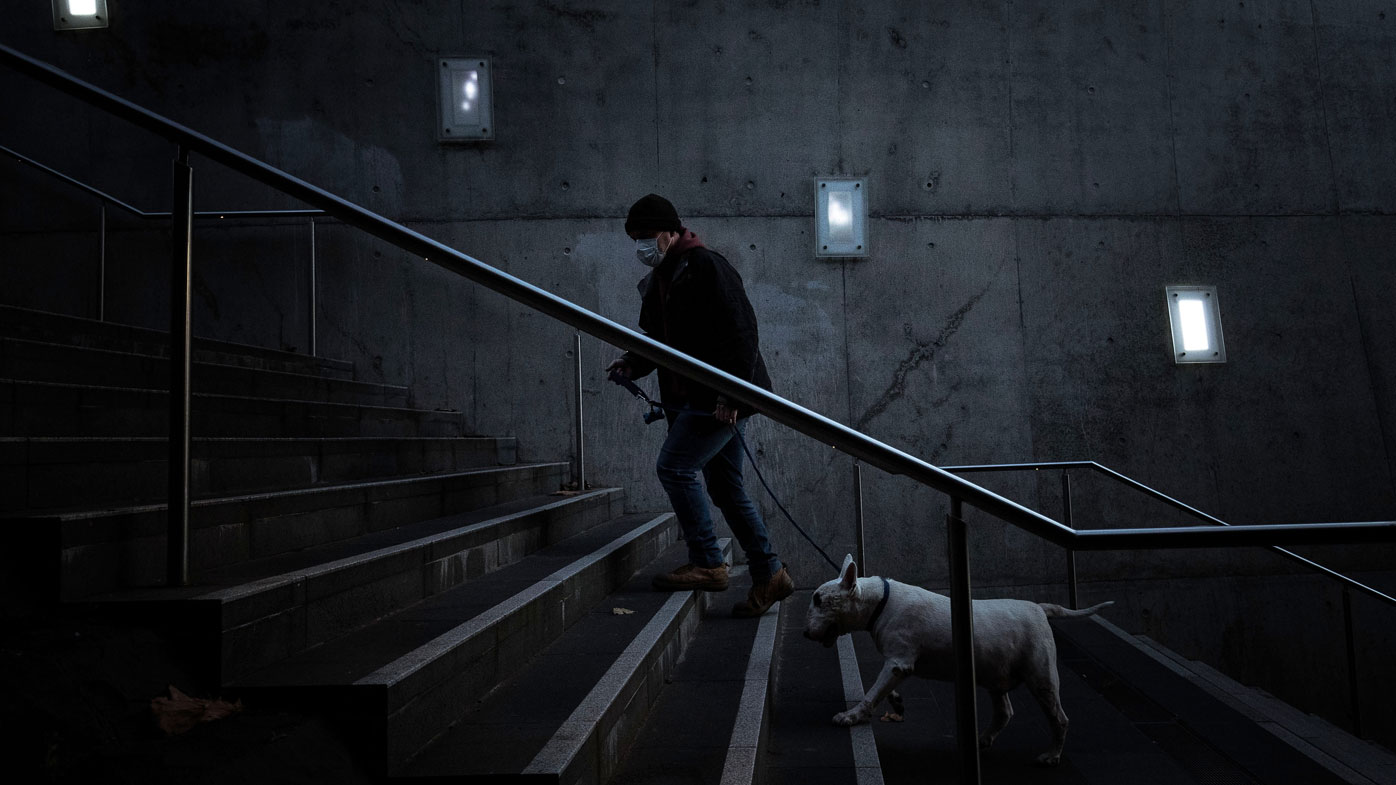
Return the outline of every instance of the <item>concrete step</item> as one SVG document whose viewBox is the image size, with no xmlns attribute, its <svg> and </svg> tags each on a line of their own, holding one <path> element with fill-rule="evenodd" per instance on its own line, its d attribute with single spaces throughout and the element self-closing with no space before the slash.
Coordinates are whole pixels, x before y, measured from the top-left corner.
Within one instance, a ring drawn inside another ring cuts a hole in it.
<svg viewBox="0 0 1396 785">
<path fill-rule="evenodd" d="M 568 463 L 549 463 L 478 469 L 406 479 L 351 483 L 308 489 L 205 499 L 192 504 L 189 540 L 190 571 L 196 581 L 217 568 L 351 538 L 559 489 Z M 161 504 L 108 510 L 85 510 L 6 517 L 0 524 L 35 551 L 33 580 L 56 588 L 65 601 L 130 587 L 163 585 L 165 576 L 166 507 Z"/>
<path fill-rule="evenodd" d="M 442 593 L 359 630 L 236 681 L 228 687 L 248 700 L 305 700 L 330 707 L 351 725 L 365 746 L 380 752 L 388 773 L 399 773 L 399 768 L 502 682 L 518 672 L 575 624 L 589 617 L 595 607 L 611 607 L 608 595 L 635 580 L 636 570 L 650 564 L 675 542 L 678 528 L 671 514 L 624 516 L 527 556 L 516 563 Z M 552 660 L 554 679 L 581 667 L 583 657 L 573 661 Z M 672 549 L 669 558 L 681 558 L 682 550 Z M 646 591 L 645 599 L 665 597 Z"/>
<path fill-rule="evenodd" d="M 715 595 L 704 592 L 658 593 L 649 586 L 652 571 L 686 560 L 686 548 L 679 544 L 601 603 L 551 646 L 535 650 L 527 667 L 475 705 L 427 749 L 392 774 L 403 780 L 502 781 L 513 777 L 532 782 L 608 782 L 626 750 L 647 722 L 647 717 L 687 651 L 698 626 L 703 606 L 727 608 L 738 593 Z"/>
<path fill-rule="evenodd" d="M 686 655 L 666 682 L 640 733 L 609 780 L 610 785 L 650 785 L 661 782 L 677 785 L 752 785 L 762 773 L 756 766 L 766 751 L 773 689 L 775 646 L 783 607 L 779 603 L 758 620 L 732 618 L 730 606 L 744 598 L 750 583 L 743 577 L 726 593 L 712 598 Z"/>
<path fill-rule="evenodd" d="M 0 378 L 145 389 L 168 389 L 170 364 L 166 357 L 12 338 L 0 338 Z M 368 383 L 304 373 L 210 362 L 195 362 L 191 369 L 191 381 L 194 392 L 214 392 L 230 395 L 386 406 L 408 406 L 407 387 Z"/>
<path fill-rule="evenodd" d="M 831 717 L 851 706 L 846 699 L 845 678 L 848 671 L 846 653 L 825 648 L 803 637 L 804 617 L 812 591 L 799 591 L 783 602 L 787 609 L 782 615 L 777 642 L 776 669 L 777 674 L 773 702 L 776 708 L 771 720 L 769 745 L 758 763 L 765 782 L 774 785 L 795 785 L 799 783 L 844 783 L 866 785 L 880 781 L 880 771 L 866 762 L 866 743 L 859 746 L 863 759 L 855 759 L 855 729 L 833 726 Z"/>
<path fill-rule="evenodd" d="M 1305 713 L 1263 690 L 1242 684 L 1204 662 L 1189 659 L 1145 636 L 1132 636 L 1107 622 L 1106 627 L 1118 637 L 1136 640 L 1144 653 L 1166 668 L 1181 676 L 1299 752 L 1352 785 L 1396 785 L 1396 755 L 1377 744 L 1359 738 L 1317 715 Z"/>
<path fill-rule="evenodd" d="M 624 496 L 620 489 L 602 489 L 580 494 L 530 497 L 360 537 L 210 571 L 205 577 L 207 585 L 182 589 L 131 590 L 93 598 L 97 602 L 142 606 L 146 613 L 181 614 L 199 629 L 215 631 L 220 643 L 220 681 L 228 682 L 353 631 L 377 619 L 516 562 L 537 551 L 621 516 Z"/>
<path fill-rule="evenodd" d="M 297 488 L 354 481 L 457 471 L 492 465 L 509 465 L 516 462 L 516 440 L 511 437 L 343 437 L 337 438 L 195 438 L 191 444 L 191 491 L 195 498 Z M 80 437 L 33 438 L 0 437 L 0 513 L 101 505 L 127 505 L 163 501 L 167 493 L 167 442 L 164 438 Z"/>
<path fill-rule="evenodd" d="M 0 306 L 0 335 L 37 341 L 164 357 L 168 357 L 168 332 L 10 306 Z M 292 352 L 218 341 L 195 337 L 193 354 L 195 361 L 269 370 L 310 374 L 339 379 L 355 379 L 353 364 L 347 361 L 318 357 Z"/>
<path fill-rule="evenodd" d="M 213 437 L 463 436 L 471 433 L 462 413 L 357 404 L 301 401 L 195 392 L 192 399 L 191 428 L 195 435 Z M 0 434 L 29 437 L 84 436 L 161 436 L 168 432 L 168 391 L 0 379 Z"/>
</svg>

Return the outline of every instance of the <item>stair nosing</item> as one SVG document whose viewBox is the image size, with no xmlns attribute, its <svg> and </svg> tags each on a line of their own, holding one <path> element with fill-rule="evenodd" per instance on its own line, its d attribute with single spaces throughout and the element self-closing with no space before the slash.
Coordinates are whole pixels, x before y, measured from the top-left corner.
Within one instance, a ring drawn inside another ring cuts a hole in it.
<svg viewBox="0 0 1396 785">
<path fill-rule="evenodd" d="M 209 507 L 221 505 L 252 503 L 278 499 L 286 499 L 353 490 L 366 490 L 453 479 L 468 476 L 552 468 L 569 466 L 567 461 L 489 466 L 454 472 L 435 473 L 404 477 L 245 494 L 204 498 L 191 501 L 191 508 Z M 136 515 L 160 512 L 168 510 L 168 503 L 123 507 L 110 507 L 99 509 L 43 511 L 31 516 L 5 514 L 7 518 L 31 519 L 55 519 L 67 522 L 97 519 L 117 515 Z"/>
<path fill-rule="evenodd" d="M 190 439 L 195 443 L 292 443 L 395 441 L 516 441 L 516 436 L 483 436 L 473 435 L 451 436 L 405 436 L 343 436 L 235 437 L 195 436 Z M 169 438 L 162 436 L 0 436 L 0 444 L 31 443 L 56 444 L 67 443 L 80 444 L 94 442 L 125 442 L 143 444 L 167 443 Z"/>
<path fill-rule="evenodd" d="M 678 591 L 668 598 L 646 625 L 631 641 L 547 741 L 521 773 L 523 777 L 536 776 L 561 776 L 577 759 L 599 728 L 602 721 L 652 653 L 673 627 L 681 622 L 684 611 L 691 605 L 702 606 L 704 600 L 698 590 Z M 730 546 L 730 539 L 719 540 L 719 547 L 725 552 Z M 744 565 L 732 570 L 733 575 L 742 575 Z"/>
<path fill-rule="evenodd" d="M 348 407 L 363 409 L 426 414 L 464 414 L 457 410 L 419 409 L 418 408 L 385 406 L 374 404 L 328 401 L 300 398 L 289 398 L 233 395 L 195 391 L 190 396 L 195 399 L 268 402 L 282 404 L 288 403 L 332 407 Z M 0 384 L 9 384 L 52 387 L 103 392 L 119 392 L 169 396 L 169 388 L 153 388 L 123 387 L 73 383 L 40 381 L 0 377 Z"/>
<path fill-rule="evenodd" d="M 305 354 L 250 344 L 245 344 L 204 336 L 193 336 L 193 351 L 218 351 L 236 355 L 240 349 L 248 356 L 268 355 L 285 357 L 287 361 L 309 361 L 323 363 L 353 372 L 354 364 L 350 360 Z M 62 320 L 85 323 L 107 332 L 124 331 L 136 333 L 144 333 L 152 338 L 163 337 L 165 346 L 169 341 L 169 331 L 118 322 L 14 305 L 0 305 L 0 313 L 8 312 L 37 315 L 39 319 Z M 117 336 L 111 336 L 112 340 L 124 340 Z"/>
<path fill-rule="evenodd" d="M 734 721 L 719 785 L 749 785 L 756 781 L 756 768 L 763 736 L 762 727 L 766 724 L 773 668 L 776 660 L 776 644 L 778 630 L 784 610 L 784 602 L 777 602 L 773 613 L 769 611 L 761 617 L 748 659 L 742 693 L 739 699 L 737 716 Z"/>
<path fill-rule="evenodd" d="M 497 604 L 355 681 L 354 686 L 381 686 L 389 688 L 402 683 L 443 654 L 460 646 L 489 629 L 532 600 L 552 589 L 638 538 L 668 523 L 673 517 L 673 513 L 661 513 L 579 559 L 575 560 Z"/>
<path fill-rule="evenodd" d="M 525 517 L 602 497 L 618 490 L 614 488 L 602 488 L 516 512 L 494 517 L 480 522 L 350 556 L 232 586 L 225 587 L 197 596 L 192 599 L 232 602 L 299 581 L 320 577 L 414 549 L 424 548 L 444 541 L 502 525 Z"/>
<path fill-rule="evenodd" d="M 405 393 L 409 391 L 408 386 L 362 381 L 355 379 L 342 379 L 310 373 L 299 373 L 292 371 L 199 360 L 190 358 L 194 367 L 202 366 L 210 368 L 230 369 L 274 377 L 292 377 L 300 379 L 309 379 L 367 388 L 378 388 L 396 393 Z M 15 336 L 0 335 L 0 343 L 10 341 L 37 347 L 56 347 L 69 350 L 163 362 L 168 362 L 168 356 L 149 354 L 139 352 L 43 341 Z"/>
<path fill-rule="evenodd" d="M 883 785 L 883 775 L 874 730 L 872 723 L 860 723 L 848 728 L 854 763 L 854 768 L 859 785 Z M 856 652 L 851 635 L 841 635 L 836 639 L 845 700 L 845 710 L 851 709 L 863 700 L 866 694 L 859 668 Z"/>
</svg>

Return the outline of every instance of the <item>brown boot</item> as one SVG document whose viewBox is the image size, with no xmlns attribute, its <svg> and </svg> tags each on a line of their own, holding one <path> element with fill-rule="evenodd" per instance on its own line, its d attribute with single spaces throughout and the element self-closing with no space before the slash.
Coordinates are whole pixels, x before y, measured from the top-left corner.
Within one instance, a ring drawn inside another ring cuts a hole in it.
<svg viewBox="0 0 1396 785">
<path fill-rule="evenodd" d="M 793 594 L 793 582 L 786 569 L 783 567 L 767 581 L 753 584 L 746 600 L 733 606 L 733 617 L 748 618 L 761 616 L 775 603 Z"/>
<path fill-rule="evenodd" d="M 652 586 L 655 590 L 664 591 L 700 590 L 714 592 L 727 590 L 729 583 L 729 574 L 728 567 L 725 563 L 713 568 L 700 567 L 690 563 L 681 566 L 670 572 L 656 575 L 652 580 Z"/>
</svg>

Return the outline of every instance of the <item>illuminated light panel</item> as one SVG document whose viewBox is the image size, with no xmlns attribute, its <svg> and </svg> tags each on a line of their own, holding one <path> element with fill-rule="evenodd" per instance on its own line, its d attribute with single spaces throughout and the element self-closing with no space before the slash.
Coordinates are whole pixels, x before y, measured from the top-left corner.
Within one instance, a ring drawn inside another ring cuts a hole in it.
<svg viewBox="0 0 1396 785">
<path fill-rule="evenodd" d="M 815 252 L 816 257 L 864 257 L 868 255 L 866 181 L 861 179 L 831 179 L 816 179 Z"/>
<path fill-rule="evenodd" d="M 57 31 L 67 31 L 101 29 L 108 27 L 108 0 L 51 0 L 51 5 L 54 28 Z"/>
<path fill-rule="evenodd" d="M 1216 287 L 1208 286 L 1168 286 L 1166 290 L 1169 320 L 1171 329 L 1175 364 L 1209 363 L 1223 363 L 1227 361 L 1225 344 L 1222 332 L 1220 310 Z"/>
<path fill-rule="evenodd" d="M 1193 299 L 1180 300 L 1178 305 L 1183 339 L 1183 349 L 1187 352 L 1203 352 L 1210 349 L 1210 343 L 1208 335 L 1205 304 L 1201 300 Z"/>
<path fill-rule="evenodd" d="M 845 191 L 838 191 L 829 193 L 828 220 L 830 231 L 829 235 L 832 242 L 845 244 L 853 240 L 853 226 L 852 193 Z"/>
<path fill-rule="evenodd" d="M 439 114 L 438 141 L 469 142 L 493 139 L 491 82 L 490 77 L 490 61 L 486 58 L 447 58 L 439 60 Z"/>
</svg>

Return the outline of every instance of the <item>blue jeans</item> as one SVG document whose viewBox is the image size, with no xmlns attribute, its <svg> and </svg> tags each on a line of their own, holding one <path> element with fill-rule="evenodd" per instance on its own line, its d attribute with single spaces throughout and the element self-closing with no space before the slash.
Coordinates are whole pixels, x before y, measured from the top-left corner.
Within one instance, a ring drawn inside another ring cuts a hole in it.
<svg viewBox="0 0 1396 785">
<path fill-rule="evenodd" d="M 657 474 L 670 499 L 686 541 L 691 564 L 702 567 L 716 567 L 723 563 L 709 506 L 696 475 L 701 470 L 706 484 L 707 495 L 720 510 L 747 557 L 753 582 L 765 582 L 783 566 L 771 547 L 763 518 L 747 494 L 743 484 L 743 447 L 736 430 L 744 428 L 745 421 L 740 419 L 734 429 L 707 415 L 679 413 L 672 419 L 656 465 Z"/>
</svg>

